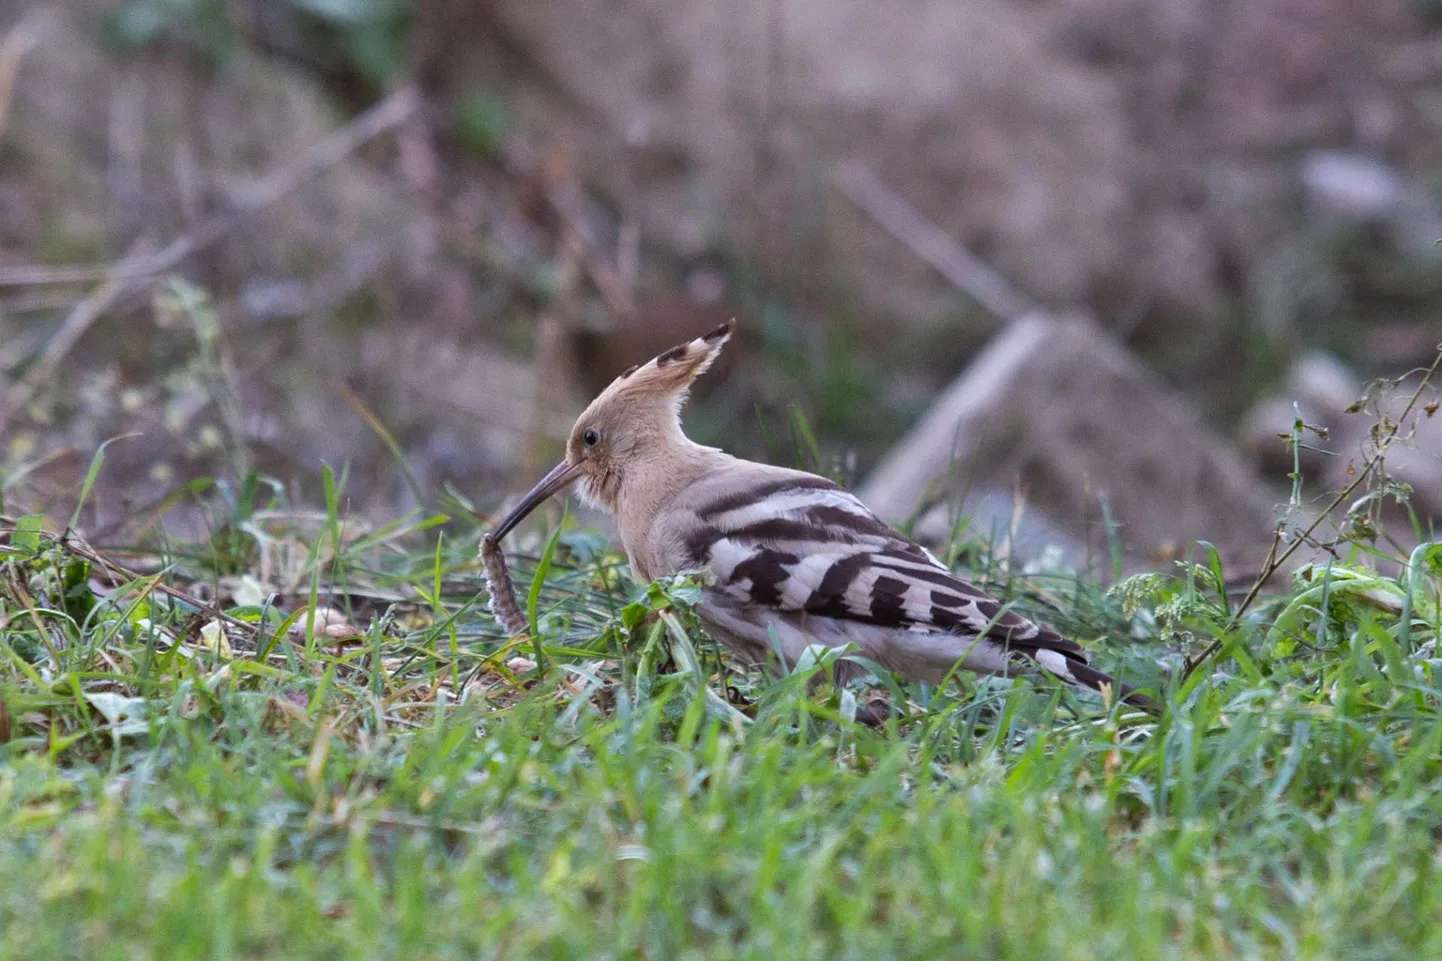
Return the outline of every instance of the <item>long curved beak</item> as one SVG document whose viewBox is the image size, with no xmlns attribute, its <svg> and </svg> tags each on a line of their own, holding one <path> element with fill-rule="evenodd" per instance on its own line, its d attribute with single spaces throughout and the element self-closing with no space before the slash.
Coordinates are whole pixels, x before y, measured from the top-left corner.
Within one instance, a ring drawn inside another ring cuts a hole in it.
<svg viewBox="0 0 1442 961">
<path fill-rule="evenodd" d="M 563 460 L 537 483 L 503 519 L 489 536 L 493 540 L 498 542 L 538 506 L 551 496 L 574 482 L 580 475 L 580 464 L 572 465 Z"/>
</svg>

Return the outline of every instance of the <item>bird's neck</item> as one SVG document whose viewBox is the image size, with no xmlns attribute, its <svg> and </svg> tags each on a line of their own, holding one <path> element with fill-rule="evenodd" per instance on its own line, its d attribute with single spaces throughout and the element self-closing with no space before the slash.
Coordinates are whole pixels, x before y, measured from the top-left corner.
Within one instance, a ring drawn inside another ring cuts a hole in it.
<svg viewBox="0 0 1442 961">
<path fill-rule="evenodd" d="M 678 432 L 653 451 L 640 452 L 626 471 L 618 490 L 614 512 L 619 531 L 628 548 L 644 539 L 658 513 L 683 489 L 731 457 L 720 450 L 698 445 Z"/>
</svg>

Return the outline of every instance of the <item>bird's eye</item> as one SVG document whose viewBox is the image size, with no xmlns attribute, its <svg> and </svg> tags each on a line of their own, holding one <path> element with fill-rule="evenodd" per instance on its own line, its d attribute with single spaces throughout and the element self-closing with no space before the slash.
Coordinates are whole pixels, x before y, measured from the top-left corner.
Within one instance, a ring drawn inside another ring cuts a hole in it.
<svg viewBox="0 0 1442 961">
<path fill-rule="evenodd" d="M 599 431 L 594 428 L 588 428 L 583 432 L 582 437 L 584 446 L 588 448 L 593 448 L 599 443 L 600 437 Z"/>
</svg>

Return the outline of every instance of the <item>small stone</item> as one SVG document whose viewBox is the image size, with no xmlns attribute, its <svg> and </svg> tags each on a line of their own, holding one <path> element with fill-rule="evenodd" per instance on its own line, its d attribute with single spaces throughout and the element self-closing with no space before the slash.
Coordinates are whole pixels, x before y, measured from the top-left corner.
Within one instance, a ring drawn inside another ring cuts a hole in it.
<svg viewBox="0 0 1442 961">
<path fill-rule="evenodd" d="M 1362 392 L 1362 384 L 1347 365 L 1330 353 L 1315 350 L 1308 352 L 1298 359 L 1289 372 L 1287 383 L 1288 390 L 1296 399 L 1317 408 L 1329 422 L 1357 400 Z"/>
<path fill-rule="evenodd" d="M 342 613 L 328 606 L 315 607 L 313 614 L 302 613 L 292 624 L 288 632 L 294 637 L 304 637 L 307 629 L 307 621 L 313 619 L 314 636 L 328 638 L 334 640 L 344 640 L 357 638 L 363 635 L 364 631 L 348 621 Z"/>
<path fill-rule="evenodd" d="M 1407 189 L 1403 179 L 1394 169 L 1382 162 L 1366 156 L 1339 151 L 1317 150 L 1310 153 L 1303 159 L 1301 177 L 1309 198 L 1321 211 L 1361 220 L 1381 219 L 1392 215 L 1405 201 Z"/>
</svg>

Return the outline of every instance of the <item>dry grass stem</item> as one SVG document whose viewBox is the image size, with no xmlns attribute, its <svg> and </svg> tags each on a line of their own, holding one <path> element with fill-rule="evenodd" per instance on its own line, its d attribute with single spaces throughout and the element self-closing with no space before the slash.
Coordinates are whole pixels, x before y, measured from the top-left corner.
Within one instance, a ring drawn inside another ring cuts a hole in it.
<svg viewBox="0 0 1442 961">
<path fill-rule="evenodd" d="M 60 266 L 23 266 L 0 270 L 0 287 L 91 282 L 146 277 L 171 270 L 195 252 L 209 246 L 229 232 L 240 218 L 270 207 L 324 171 L 333 168 L 369 141 L 404 124 L 420 107 L 421 99 L 418 89 L 407 85 L 356 117 L 350 124 L 315 144 L 295 162 L 269 174 L 235 200 L 230 209 L 211 215 L 151 256 L 129 264 Z"/>
<path fill-rule="evenodd" d="M 48 531 L 40 531 L 42 536 L 64 546 L 65 550 L 92 563 L 114 581 L 136 582 L 148 577 L 154 581 L 150 588 L 162 593 L 226 624 L 254 635 L 260 631 L 260 625 L 240 619 L 221 610 L 217 604 L 208 603 L 160 581 L 156 575 L 143 575 L 125 566 L 119 564 L 105 554 L 79 542 L 78 538 L 72 533 L 58 534 Z M 17 519 L 7 515 L 0 515 L 0 535 L 7 537 L 12 536 L 16 529 Z"/>
<path fill-rule="evenodd" d="M 30 12 L 19 21 L 0 42 L 0 139 L 4 136 L 8 124 L 9 114 L 13 99 L 14 89 L 22 59 L 39 45 L 42 22 L 50 16 L 48 9 L 40 8 Z"/>
<path fill-rule="evenodd" d="M 1010 320 L 1037 309 L 1037 303 L 989 265 L 974 255 L 879 179 L 861 162 L 853 161 L 837 166 L 830 181 L 850 201 L 866 213 L 897 240 L 939 272 L 951 283 L 999 318 Z"/>
<path fill-rule="evenodd" d="M 142 278 L 130 273 L 132 266 L 143 261 L 151 254 L 149 244 L 139 240 L 91 295 L 78 303 L 62 323 L 38 359 L 26 372 L 24 377 L 12 385 L 0 398 L 0 429 L 4 428 L 12 417 L 29 403 L 41 386 L 52 382 L 57 367 L 86 331 L 123 295 L 135 287 Z"/>
<path fill-rule="evenodd" d="M 1384 418 L 1375 430 L 1374 449 L 1354 477 L 1303 530 L 1295 534 L 1285 549 L 1281 549 L 1284 527 L 1280 524 L 1276 530 L 1266 563 L 1232 616 L 1223 634 L 1230 634 L 1240 626 L 1243 617 L 1260 594 L 1262 588 L 1286 563 L 1303 544 L 1311 543 L 1313 536 L 1322 523 L 1340 507 L 1350 501 L 1357 492 L 1373 475 L 1383 462 L 1393 442 L 1397 440 L 1404 426 L 1416 409 L 1422 395 L 1442 364 L 1442 345 L 1438 345 L 1438 353 L 1413 392 L 1400 416 L 1394 419 Z M 1216 638 L 1195 658 L 1188 663 L 1182 675 L 1183 683 L 1204 663 L 1220 650 L 1223 644 L 1223 638 Z"/>
</svg>

